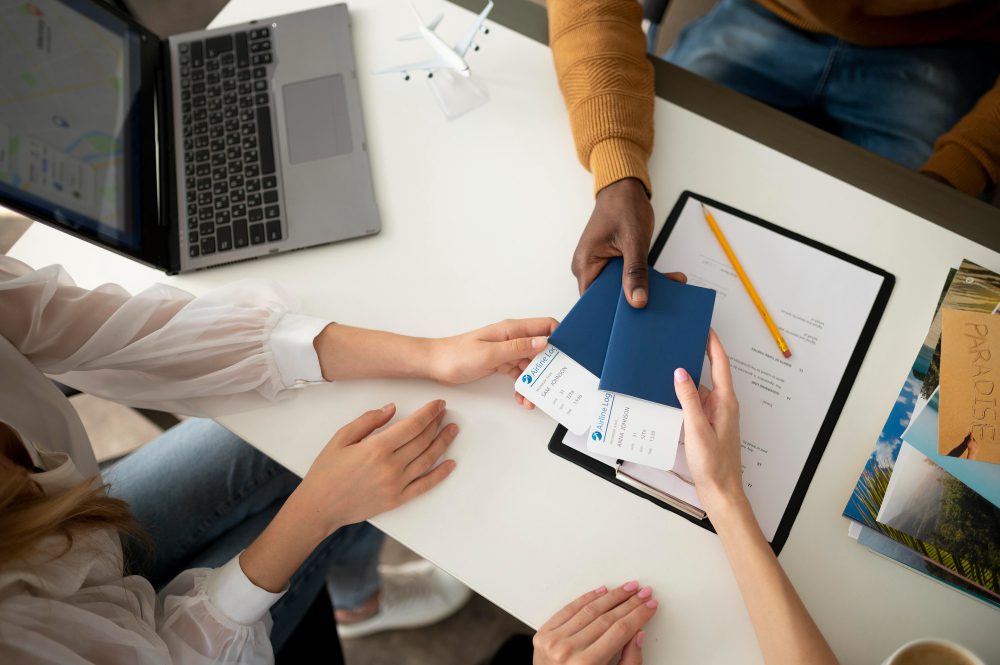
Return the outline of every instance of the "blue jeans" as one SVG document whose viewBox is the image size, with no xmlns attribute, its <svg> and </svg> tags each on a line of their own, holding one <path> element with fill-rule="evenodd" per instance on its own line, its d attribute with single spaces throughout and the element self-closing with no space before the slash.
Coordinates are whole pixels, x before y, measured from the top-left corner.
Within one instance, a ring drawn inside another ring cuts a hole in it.
<svg viewBox="0 0 1000 665">
<path fill-rule="evenodd" d="M 710 13 L 689 25 L 664 59 L 806 121 L 914 170 L 930 156 L 936 138 L 950 129 L 996 83 L 1000 72 L 1000 44 L 945 43 L 925 46 L 873 48 L 853 45 L 831 36 L 815 34 L 797 28 L 750 0 L 722 0 Z"/>
<path fill-rule="evenodd" d="M 158 589 L 187 568 L 221 566 L 248 546 L 271 520 L 299 482 L 299 478 L 215 422 L 205 419 L 190 419 L 174 427 L 150 443 L 112 464 L 102 474 L 111 495 L 126 500 L 136 518 L 156 544 L 152 552 L 131 541 L 126 548 L 128 564 Z M 274 624 L 270 638 L 277 653 L 326 582 L 335 608 L 356 609 L 379 589 L 377 565 L 383 534 L 367 522 L 341 528 L 323 542 L 291 579 L 289 591 L 270 609 Z"/>
</svg>

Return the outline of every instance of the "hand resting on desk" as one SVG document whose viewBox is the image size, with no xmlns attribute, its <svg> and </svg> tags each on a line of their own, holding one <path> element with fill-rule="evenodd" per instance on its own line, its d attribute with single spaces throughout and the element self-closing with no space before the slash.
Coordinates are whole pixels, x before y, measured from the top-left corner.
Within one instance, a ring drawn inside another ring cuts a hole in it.
<svg viewBox="0 0 1000 665">
<path fill-rule="evenodd" d="M 642 587 L 634 580 L 609 591 L 605 585 L 584 594 L 567 605 L 541 626 L 532 641 L 534 648 L 533 665 L 606 665 L 611 662 L 621 665 L 638 665 L 642 663 L 641 647 L 644 637 L 642 629 L 655 613 L 658 606 L 650 587 Z M 621 659 L 614 658 L 620 653 Z"/>
<path fill-rule="evenodd" d="M 425 405 L 410 415 L 383 429 L 395 415 L 396 409 L 392 403 L 365 413 L 339 430 L 316 459 L 303 480 L 262 533 L 240 556 L 240 565 L 247 577 L 257 586 L 275 593 L 286 587 L 291 576 L 321 542 L 340 527 L 362 521 L 394 508 L 430 490 L 444 480 L 456 466 L 452 459 L 435 465 L 458 434 L 457 424 L 441 426 L 445 411 L 445 401 L 437 400 Z"/>
</svg>

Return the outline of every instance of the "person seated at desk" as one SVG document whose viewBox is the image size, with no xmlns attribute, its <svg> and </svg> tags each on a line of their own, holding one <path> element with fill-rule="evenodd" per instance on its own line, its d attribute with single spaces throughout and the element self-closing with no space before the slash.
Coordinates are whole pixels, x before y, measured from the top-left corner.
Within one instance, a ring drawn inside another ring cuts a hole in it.
<svg viewBox="0 0 1000 665">
<path fill-rule="evenodd" d="M 771 665 L 782 663 L 808 663 L 812 665 L 836 665 L 837 660 L 777 560 L 757 522 L 743 488 L 738 402 L 733 390 L 729 358 L 713 330 L 708 347 L 713 389 L 699 389 L 684 369 L 675 370 L 674 386 L 684 414 L 685 449 L 696 490 L 721 541 L 752 622 L 766 664 Z M 533 665 L 638 665 L 643 662 L 641 648 L 646 635 L 643 629 L 659 607 L 651 588 L 632 581 L 610 590 L 603 586 L 586 593 L 559 610 L 533 637 Z M 493 660 L 494 665 L 527 661 L 526 642 L 509 641 Z M 720 639 L 726 631 L 720 626 Z"/>
<path fill-rule="evenodd" d="M 86 392 L 128 404 L 191 414 L 220 414 L 264 405 L 290 395 L 297 384 L 399 375 L 460 385 L 501 371 L 514 377 L 542 347 L 556 322 L 545 318 L 507 321 L 447 339 L 423 339 L 354 328 L 292 313 L 286 296 L 266 281 L 247 280 L 196 298 L 171 287 L 155 286 L 134 297 L 114 285 L 82 290 L 56 265 L 37 270 L 0 255 L 0 570 L 0 663 L 270 662 L 333 571 L 333 589 L 363 601 L 380 590 L 375 570 L 381 534 L 363 520 L 396 507 L 434 488 L 456 468 L 453 460 L 440 461 L 459 430 L 445 421 L 445 403 L 436 399 L 393 423 L 396 410 L 392 403 L 367 412 L 338 430 L 301 480 L 210 420 L 190 419 L 110 467 L 102 477 L 79 416 L 46 374 Z M 434 592 L 452 596 L 469 592 L 455 582 Z M 145 531 L 154 542 L 152 553 L 137 545 Z M 149 579 L 126 573 L 125 565 L 138 567 Z M 296 432 L 288 432 L 288 445 L 296 445 Z"/>
<path fill-rule="evenodd" d="M 1000 184 L 1000 3 L 971 0 L 940 0 L 935 2 L 859 0 L 722 0 L 708 15 L 688 26 L 665 59 L 763 102 L 973 196 L 981 195 Z M 566 102 L 578 158 L 595 175 L 595 206 L 572 258 L 572 269 L 582 293 L 611 257 L 624 256 L 623 289 L 631 305 L 641 308 L 647 302 L 647 259 L 654 223 L 647 163 L 653 146 L 654 77 L 641 27 L 642 11 L 636 0 L 548 0 L 549 38 L 559 84 Z"/>
</svg>

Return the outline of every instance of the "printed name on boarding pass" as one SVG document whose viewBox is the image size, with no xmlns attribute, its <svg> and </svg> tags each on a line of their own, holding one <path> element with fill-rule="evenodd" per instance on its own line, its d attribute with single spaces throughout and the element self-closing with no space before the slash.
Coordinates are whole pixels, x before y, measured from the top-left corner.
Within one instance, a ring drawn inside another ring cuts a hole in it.
<svg viewBox="0 0 1000 665">
<path fill-rule="evenodd" d="M 594 411 L 595 401 L 599 391 L 599 379 L 554 346 L 549 345 L 535 357 L 515 383 L 515 391 L 527 399 L 574 434 L 581 435 L 587 432 Z"/>
<path fill-rule="evenodd" d="M 589 451 L 664 470 L 673 469 L 683 422 L 683 412 L 676 408 L 609 391 L 600 391 L 587 441 Z"/>
</svg>

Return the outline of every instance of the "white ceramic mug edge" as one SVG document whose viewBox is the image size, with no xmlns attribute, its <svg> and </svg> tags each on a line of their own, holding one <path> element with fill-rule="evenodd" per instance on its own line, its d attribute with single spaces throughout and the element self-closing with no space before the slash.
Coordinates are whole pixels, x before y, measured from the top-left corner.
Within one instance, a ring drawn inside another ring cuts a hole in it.
<svg viewBox="0 0 1000 665">
<path fill-rule="evenodd" d="M 985 665 L 985 663 L 969 649 L 961 645 L 946 639 L 936 638 L 920 638 L 906 643 L 901 646 L 888 657 L 881 665 L 893 665 L 896 658 L 907 650 L 918 645 L 928 644 L 941 645 L 956 650 L 961 655 L 969 660 L 970 665 Z"/>
</svg>

